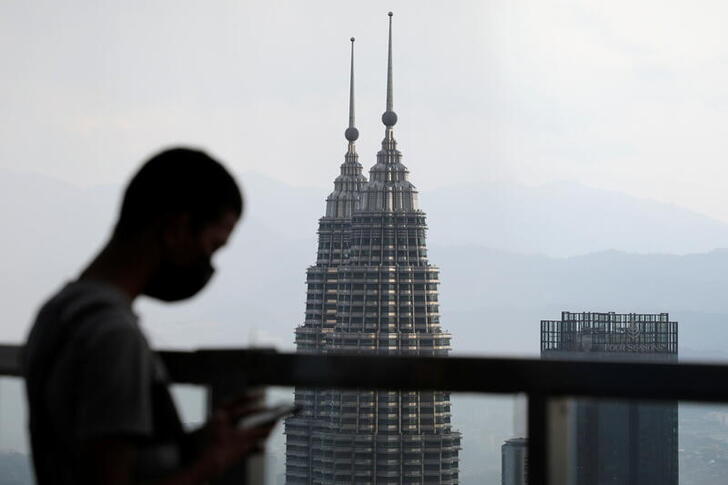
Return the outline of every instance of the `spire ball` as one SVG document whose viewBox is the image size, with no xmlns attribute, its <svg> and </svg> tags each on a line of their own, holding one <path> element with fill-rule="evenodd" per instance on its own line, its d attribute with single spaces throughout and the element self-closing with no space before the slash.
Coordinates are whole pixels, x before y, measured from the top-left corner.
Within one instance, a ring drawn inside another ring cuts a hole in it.
<svg viewBox="0 0 728 485">
<path fill-rule="evenodd" d="M 351 37 L 350 40 L 352 42 L 356 41 L 355 40 L 355 37 Z"/>
<path fill-rule="evenodd" d="M 388 16 L 391 17 L 393 16 L 393 14 L 390 10 L 390 12 L 388 12 Z"/>
<path fill-rule="evenodd" d="M 397 114 L 393 111 L 387 111 L 383 113 L 382 117 L 382 121 L 385 126 L 390 127 L 394 126 L 397 122 Z"/>
<path fill-rule="evenodd" d="M 357 128 L 354 127 L 350 127 L 345 130 L 345 137 L 349 142 L 353 142 L 357 140 L 359 136 L 359 132 Z"/>
</svg>

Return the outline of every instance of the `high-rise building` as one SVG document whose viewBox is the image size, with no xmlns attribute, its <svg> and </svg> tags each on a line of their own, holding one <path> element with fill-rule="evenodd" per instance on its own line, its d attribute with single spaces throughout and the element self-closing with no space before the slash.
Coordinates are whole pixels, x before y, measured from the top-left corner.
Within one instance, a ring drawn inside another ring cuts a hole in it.
<svg viewBox="0 0 728 485">
<path fill-rule="evenodd" d="M 350 89 L 349 98 L 349 125 L 345 132 L 348 146 L 340 172 L 334 181 L 334 191 L 326 198 L 326 214 L 319 220 L 317 262 L 307 270 L 307 294 L 305 320 L 295 331 L 296 352 L 309 353 L 325 353 L 337 322 L 337 311 L 339 287 L 338 269 L 348 258 L 351 239 L 351 222 L 353 211 L 359 201 L 361 190 L 367 179 L 362 173 L 362 166 L 359 162 L 355 144 L 359 134 L 355 126 L 354 83 L 354 37 L 351 41 Z M 295 388 L 295 401 L 302 409 L 301 414 L 285 419 L 286 447 L 286 477 L 288 483 L 314 483 L 312 473 L 314 468 L 312 450 L 321 450 L 320 433 L 328 428 L 329 391 L 317 389 Z"/>
<path fill-rule="evenodd" d="M 527 485 L 528 467 L 528 458 L 527 451 L 528 443 L 526 438 L 513 438 L 508 440 L 503 444 L 501 449 L 502 457 L 502 466 L 501 485 Z"/>
<path fill-rule="evenodd" d="M 575 455 L 575 476 L 577 485 L 678 485 L 678 411 L 676 402 L 660 402 L 656 403 L 619 401 L 599 399 L 577 399 L 574 406 L 573 448 Z M 581 360 L 659 361 L 666 362 L 677 361 L 678 322 L 670 321 L 667 313 L 653 314 L 579 313 L 562 312 L 561 321 L 541 321 L 541 358 Z"/>
<path fill-rule="evenodd" d="M 319 226 L 319 253 L 316 266 L 309 267 L 306 321 L 296 331 L 297 349 L 302 352 L 336 353 L 401 354 L 428 356 L 449 354 L 451 336 L 440 328 L 438 298 L 439 270 L 427 261 L 425 213 L 419 208 L 416 188 L 408 179 L 409 170 L 402 164 L 393 129 L 398 119 L 393 106 L 392 51 L 392 16 L 390 12 L 389 28 L 386 109 L 382 117 L 385 128 L 385 136 L 368 181 L 362 175 L 353 146 L 358 134 L 354 126 L 353 103 L 353 53 L 349 128 L 346 132 L 349 149 L 334 191 L 327 200 L 327 212 Z M 396 484 L 415 483 L 458 484 L 460 433 L 451 428 L 450 396 L 447 392 L 429 391 L 322 390 L 296 389 L 296 401 L 304 407 L 304 413 L 286 421 L 287 449 L 286 479 L 288 483 L 367 483 Z"/>
</svg>

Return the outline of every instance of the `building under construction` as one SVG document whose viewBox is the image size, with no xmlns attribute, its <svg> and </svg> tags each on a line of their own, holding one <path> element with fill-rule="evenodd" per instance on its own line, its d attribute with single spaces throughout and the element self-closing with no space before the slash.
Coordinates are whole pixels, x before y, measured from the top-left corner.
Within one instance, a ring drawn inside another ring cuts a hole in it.
<svg viewBox="0 0 728 485">
<path fill-rule="evenodd" d="M 574 447 L 577 485 L 678 485 L 678 408 L 675 402 L 641 403 L 598 399 L 577 399 L 574 408 Z M 678 361 L 678 325 L 665 313 L 656 314 L 578 313 L 562 312 L 561 321 L 541 321 L 541 357 L 568 360 L 668 361 Z"/>
</svg>

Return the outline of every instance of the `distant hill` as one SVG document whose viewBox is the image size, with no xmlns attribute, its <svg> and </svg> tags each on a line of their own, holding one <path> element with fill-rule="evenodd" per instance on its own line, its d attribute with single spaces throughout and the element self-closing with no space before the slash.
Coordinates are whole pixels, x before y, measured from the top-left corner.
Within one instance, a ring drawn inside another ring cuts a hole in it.
<svg viewBox="0 0 728 485">
<path fill-rule="evenodd" d="M 681 348 L 707 355 L 721 352 L 725 334 L 728 304 L 722 294 L 728 286 L 728 251 L 712 250 L 698 254 L 632 254 L 624 251 L 645 251 L 652 247 L 664 253 L 679 253 L 728 246 L 728 225 L 676 207 L 574 185 L 556 184 L 537 188 L 508 186 L 461 190 L 442 189 L 422 194 L 422 203 L 429 216 L 431 261 L 441 267 L 443 325 L 453 332 L 457 352 L 534 353 L 538 351 L 538 322 L 545 318 L 557 318 L 562 310 L 669 312 L 681 322 Z M 169 306 L 144 301 L 141 306 L 155 343 L 165 346 L 240 346 L 251 342 L 283 348 L 292 347 L 293 329 L 304 318 L 305 268 L 315 260 L 317 220 L 324 212 L 324 200 L 330 189 L 291 187 L 257 174 L 247 172 L 239 177 L 246 189 L 246 218 L 229 247 L 216 258 L 220 270 L 211 288 L 193 302 Z M 72 278 L 86 259 L 107 237 L 120 195 L 121 187 L 78 188 L 43 176 L 2 170 L 0 174 L 0 218 L 7 228 L 1 241 L 4 276 L 0 282 L 7 324 L 0 329 L 0 341 L 21 341 L 38 302 L 65 279 Z M 566 252 L 570 247 L 571 257 L 552 257 L 544 254 Z"/>
<path fill-rule="evenodd" d="M 686 255 L 642 255 L 611 251 L 567 258 L 554 258 L 538 255 L 523 255 L 477 247 L 435 247 L 430 250 L 431 259 L 441 267 L 441 306 L 443 324 L 452 331 L 455 348 L 461 352 L 516 353 L 537 354 L 539 347 L 539 322 L 543 319 L 559 319 L 561 311 L 667 312 L 680 323 L 679 332 L 680 351 L 684 357 L 719 358 L 728 359 L 728 301 L 724 296 L 728 288 L 728 250 L 718 250 L 707 253 Z"/>
<path fill-rule="evenodd" d="M 728 248 L 728 224 L 684 208 L 612 191 L 597 189 L 578 184 L 561 182 L 532 187 L 512 184 L 492 184 L 476 187 L 440 188 L 420 193 L 421 206 L 428 216 L 429 244 L 452 246 L 474 245 L 518 253 L 534 253 L 563 257 L 610 250 L 639 253 L 681 254 L 707 252 L 717 248 Z M 276 230 L 291 239 L 308 239 L 315 229 L 315 223 L 324 211 L 324 199 L 333 188 L 331 183 L 321 188 L 292 187 L 256 173 L 245 173 L 240 177 L 249 193 L 250 217 L 267 224 L 277 224 Z"/>
<path fill-rule="evenodd" d="M 617 192 L 597 189 L 574 183 L 559 182 L 533 187 L 509 184 L 492 184 L 479 187 L 443 188 L 420 194 L 422 206 L 429 216 L 431 239 L 434 244 L 460 246 L 470 244 L 520 253 L 539 253 L 554 256 L 570 256 L 613 249 L 627 252 L 680 254 L 710 251 L 715 248 L 728 247 L 728 224 L 677 206 L 639 198 Z"/>
</svg>

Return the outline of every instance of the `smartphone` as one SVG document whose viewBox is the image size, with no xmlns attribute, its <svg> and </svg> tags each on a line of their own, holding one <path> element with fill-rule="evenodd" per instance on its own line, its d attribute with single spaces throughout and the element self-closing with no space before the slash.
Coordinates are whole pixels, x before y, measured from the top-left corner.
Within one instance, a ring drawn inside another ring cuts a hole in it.
<svg viewBox="0 0 728 485">
<path fill-rule="evenodd" d="M 300 406 L 293 404 L 280 404 L 269 408 L 268 408 L 260 412 L 242 418 L 238 424 L 238 429 L 249 429 L 261 426 L 267 426 L 272 424 L 284 417 L 298 413 L 301 409 Z"/>
</svg>

